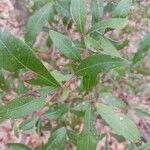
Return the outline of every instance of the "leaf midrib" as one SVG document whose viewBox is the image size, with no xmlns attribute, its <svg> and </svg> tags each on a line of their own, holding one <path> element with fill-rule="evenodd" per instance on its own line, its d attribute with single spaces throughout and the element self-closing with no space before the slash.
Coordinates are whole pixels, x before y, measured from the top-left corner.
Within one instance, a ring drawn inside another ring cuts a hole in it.
<svg viewBox="0 0 150 150">
<path fill-rule="evenodd" d="M 2 44 L 6 49 L 11 56 L 21 65 L 26 69 L 31 70 L 31 69 L 30 69 L 23 64 L 15 55 L 11 52 L 4 42 L 0 39 L 0 41 Z M 48 81 L 50 81 L 48 82 L 52 84 L 52 85 L 56 86 L 56 84 L 46 78 L 42 75 L 34 71 L 36 74 Z M 40 60 L 39 59 L 39 61 L 40 61 Z M 32 71 L 33 71 L 34 70 L 32 70 Z"/>
<path fill-rule="evenodd" d="M 76 50 L 72 51 L 71 51 L 69 47 L 66 45 L 60 40 L 58 39 L 60 38 L 56 39 L 60 42 L 58 43 L 61 43 L 73 56 L 79 60 L 81 59 L 74 53 L 72 53 Z M 66 53 L 67 54 L 68 54 L 66 50 L 65 49 Z M 67 38 L 64 39 L 68 40 L 70 42 Z"/>
</svg>

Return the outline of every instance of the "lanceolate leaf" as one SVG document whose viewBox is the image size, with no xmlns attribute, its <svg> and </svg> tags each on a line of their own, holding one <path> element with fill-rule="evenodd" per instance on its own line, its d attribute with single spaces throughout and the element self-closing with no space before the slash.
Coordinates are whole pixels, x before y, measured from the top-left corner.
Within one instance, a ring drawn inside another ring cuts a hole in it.
<svg viewBox="0 0 150 150">
<path fill-rule="evenodd" d="M 55 70 L 50 72 L 52 76 L 56 79 L 57 82 L 62 82 L 70 80 L 70 78 L 73 76 L 70 74 L 62 74 L 62 73 Z"/>
<path fill-rule="evenodd" d="M 101 36 L 99 36 L 98 41 L 100 42 L 101 46 L 104 50 L 103 53 L 109 55 L 118 57 L 122 57 L 121 56 L 117 50 L 114 46 L 108 39 Z"/>
<path fill-rule="evenodd" d="M 49 18 L 53 17 L 54 13 L 53 5 L 50 3 L 49 3 L 45 5 L 32 16 L 30 17 L 28 22 L 27 25 L 26 30 L 25 41 L 30 45 L 32 45 L 33 41 L 39 32 L 41 32 L 46 23 L 48 22 Z"/>
<path fill-rule="evenodd" d="M 93 19 L 97 21 L 102 17 L 103 17 L 103 13 L 104 5 L 103 7 L 104 3 L 103 5 L 103 0 L 91 0 L 91 11 Z"/>
<path fill-rule="evenodd" d="M 34 150 L 32 149 L 26 145 L 17 143 L 9 143 L 8 145 L 7 143 L 8 149 L 9 150 Z"/>
<path fill-rule="evenodd" d="M 123 59 L 117 57 L 113 57 L 108 55 L 96 54 L 97 55 L 93 55 L 88 57 L 82 61 L 81 62 L 79 66 L 76 71 L 76 74 L 79 75 L 84 75 L 82 76 L 90 75 L 94 75 L 101 72 L 107 72 L 114 68 L 123 66 L 125 63 Z"/>
<path fill-rule="evenodd" d="M 64 150 L 65 149 L 66 139 L 66 129 L 67 128 L 64 127 L 60 128 L 53 132 L 50 138 L 49 139 L 48 143 L 46 145 L 44 150 L 54 150 L 55 149 L 60 150 Z"/>
<path fill-rule="evenodd" d="M 19 125 L 19 129 L 23 130 L 26 131 L 24 130 L 29 130 L 33 128 L 38 121 L 39 117 L 33 117 L 24 121 Z"/>
<path fill-rule="evenodd" d="M 85 42 L 87 46 L 87 47 L 91 48 L 89 47 L 94 47 L 94 48 L 102 50 L 100 52 L 104 54 L 118 57 L 122 57 L 121 56 L 118 51 L 114 46 L 108 39 L 103 37 L 100 35 L 99 35 L 96 37 L 94 33 L 93 37 L 89 37 L 85 39 Z M 93 38 L 94 37 L 96 38 Z"/>
<path fill-rule="evenodd" d="M 114 111 L 113 108 L 103 104 L 99 103 L 96 104 L 97 111 L 106 122 L 111 127 L 120 135 L 121 135 L 127 139 L 128 140 L 134 143 L 136 143 L 140 141 L 140 135 L 137 127 L 132 120 L 131 120 L 123 114 L 121 113 L 116 112 L 114 108 Z"/>
<path fill-rule="evenodd" d="M 79 31 L 83 33 L 84 31 L 84 29 L 86 21 L 86 0 L 71 0 L 71 11 L 73 18 L 77 25 Z"/>
<path fill-rule="evenodd" d="M 105 92 L 107 93 L 102 93 L 101 92 L 100 97 L 105 104 L 111 105 L 115 107 L 124 108 L 126 108 L 126 105 L 122 100 L 115 96 L 110 93 L 109 93 Z"/>
<path fill-rule="evenodd" d="M 98 141 L 98 137 L 96 133 L 96 131 L 94 125 L 94 114 L 92 110 L 91 106 L 89 106 L 86 111 L 85 113 L 84 120 L 84 128 L 82 132 L 79 136 L 77 142 L 77 150 L 96 150 L 97 143 Z"/>
<path fill-rule="evenodd" d="M 71 59 L 78 60 L 80 60 L 80 48 L 75 45 L 72 41 L 65 36 L 58 32 L 54 31 L 51 30 L 50 32 L 50 36 L 52 40 L 60 52 L 65 56 Z"/>
<path fill-rule="evenodd" d="M 129 11 L 132 4 L 132 0 L 120 0 L 120 1 L 116 7 L 113 12 L 113 17 L 123 18 L 127 16 Z"/>
<path fill-rule="evenodd" d="M 39 9 L 44 5 L 47 3 L 53 1 L 51 0 L 32 0 L 34 4 L 33 9 L 35 11 Z"/>
<path fill-rule="evenodd" d="M 103 31 L 108 28 L 114 29 L 118 29 L 119 30 L 123 28 L 127 25 L 128 21 L 127 19 L 118 18 L 114 18 L 112 19 L 104 20 L 98 23 L 97 23 L 90 28 L 89 33 L 90 33 L 101 30 Z"/>
<path fill-rule="evenodd" d="M 33 71 L 34 72 L 41 78 L 51 86 L 58 86 L 58 84 L 57 82 L 51 75 L 38 58 L 35 54 L 33 50 L 26 44 L 9 33 L 7 32 L 2 32 L 4 33 L 0 33 L 0 66 L 1 66 L 7 70 L 12 71 L 17 71 L 20 69 L 28 69 Z"/>
<path fill-rule="evenodd" d="M 59 104 L 61 105 L 56 106 L 58 105 L 52 105 L 48 111 L 44 114 L 47 118 L 52 119 L 57 119 L 61 117 L 63 115 L 68 111 L 68 106 L 65 104 Z"/>
<path fill-rule="evenodd" d="M 5 105 L 0 107 L 0 120 L 4 120 L 10 118 L 18 118 L 28 115 L 37 110 L 41 108 L 45 105 L 45 97 L 38 98 L 36 99 L 35 97 L 27 96 L 28 97 L 23 97 L 17 98 L 13 100 Z"/>
<path fill-rule="evenodd" d="M 141 60 L 143 58 L 144 58 L 146 52 L 150 50 L 150 34 L 148 34 L 140 43 L 139 48 L 135 55 L 133 59 L 133 64 L 135 64 Z"/>
<path fill-rule="evenodd" d="M 101 43 L 97 40 L 92 37 L 88 37 L 84 39 L 85 44 L 87 48 L 92 49 L 92 48 L 97 49 L 103 49 L 101 47 Z"/>
<path fill-rule="evenodd" d="M 65 17 L 69 18 L 71 16 L 70 13 L 70 5 L 68 0 L 57 0 L 59 1 L 55 1 L 55 8 L 58 13 L 59 14 Z"/>
<path fill-rule="evenodd" d="M 90 91 L 93 87 L 94 86 L 96 85 L 97 81 L 97 75 L 86 75 L 88 76 L 84 76 L 83 79 L 83 85 L 86 91 Z"/>
</svg>

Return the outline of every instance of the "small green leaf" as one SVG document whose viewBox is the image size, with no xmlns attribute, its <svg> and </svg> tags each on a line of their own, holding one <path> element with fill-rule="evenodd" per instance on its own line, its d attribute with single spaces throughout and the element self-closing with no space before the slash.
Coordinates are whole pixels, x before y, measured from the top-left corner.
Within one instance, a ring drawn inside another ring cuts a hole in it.
<svg viewBox="0 0 150 150">
<path fill-rule="evenodd" d="M 108 28 L 115 29 L 119 30 L 125 27 L 128 23 L 128 19 L 116 18 L 111 18 L 113 19 L 109 19 L 101 21 L 102 22 L 97 23 L 90 28 L 89 33 L 92 33 L 96 31 L 102 30 L 103 31 Z"/>
<path fill-rule="evenodd" d="M 70 4 L 68 0 L 57 0 L 59 1 L 55 1 L 55 8 L 58 13 L 59 14 L 65 17 L 69 18 L 71 16 L 70 11 Z"/>
<path fill-rule="evenodd" d="M 71 79 L 72 75 L 70 74 L 63 74 L 59 72 L 56 70 L 50 72 L 52 76 L 56 79 L 56 81 L 60 83 L 61 82 L 67 81 Z"/>
<path fill-rule="evenodd" d="M 58 32 L 51 30 L 50 32 L 50 36 L 52 40 L 60 52 L 65 56 L 71 59 L 78 60 L 80 60 L 80 48 L 76 45 L 69 39 L 65 36 Z"/>
<path fill-rule="evenodd" d="M 48 111 L 44 114 L 48 119 L 57 119 L 61 117 L 63 115 L 68 111 L 68 106 L 65 104 L 61 104 L 59 105 L 52 105 Z"/>
<path fill-rule="evenodd" d="M 80 102 L 80 103 L 75 105 L 75 106 L 71 108 L 71 112 L 77 115 L 81 113 L 86 111 L 89 105 L 89 103 L 87 102 Z"/>
<path fill-rule="evenodd" d="M 72 16 L 77 25 L 78 30 L 82 33 L 84 33 L 84 31 L 86 20 L 86 0 L 71 0 L 71 10 Z"/>
<path fill-rule="evenodd" d="M 45 26 L 48 21 L 50 17 L 53 17 L 54 13 L 53 5 L 50 3 L 49 3 L 45 5 L 32 16 L 29 18 L 26 29 L 25 39 L 26 43 L 29 43 L 27 44 L 32 45 L 33 41 L 36 37 L 38 33 L 42 31 L 43 27 Z"/>
<path fill-rule="evenodd" d="M 88 76 L 84 76 L 83 79 L 83 85 L 86 91 L 90 91 L 93 87 L 94 86 L 96 85 L 97 81 L 97 76 L 95 75 L 86 75 Z"/>
<path fill-rule="evenodd" d="M 134 111 L 136 115 L 142 118 L 145 117 L 150 117 L 150 112 L 148 112 L 148 111 L 141 108 L 142 109 L 136 108 L 135 107 Z"/>
<path fill-rule="evenodd" d="M 27 97 L 20 97 L 15 99 L 11 101 L 5 105 L 0 107 L 0 120 L 3 120 L 11 118 L 18 118 L 26 116 L 32 113 L 41 108 L 45 105 L 45 97 L 41 97 L 36 99 L 37 98 L 29 96 Z"/>
<path fill-rule="evenodd" d="M 87 48 L 91 49 L 92 47 L 96 49 L 101 49 L 101 43 L 92 37 L 86 37 L 84 40 L 85 44 Z"/>
<path fill-rule="evenodd" d="M 76 131 L 72 130 L 67 130 L 67 134 L 69 139 L 70 140 L 76 145 L 77 144 L 77 140 L 78 136 Z"/>
<path fill-rule="evenodd" d="M 36 11 L 41 8 L 41 7 L 47 3 L 53 1 L 51 0 L 32 0 L 34 4 L 32 9 L 35 11 Z"/>
<path fill-rule="evenodd" d="M 148 142 L 144 144 L 139 147 L 138 146 L 138 150 L 149 150 L 150 148 L 150 142 Z"/>
<path fill-rule="evenodd" d="M 123 66 L 124 64 L 125 66 L 125 63 L 123 59 L 117 57 L 113 57 L 108 55 L 95 54 L 97 55 L 93 55 L 88 57 L 82 61 L 81 62 L 77 70 L 76 69 L 76 74 L 79 75 L 84 75 L 82 76 L 90 75 L 94 75 L 101 72 L 107 72 L 111 70 L 112 69 Z"/>
<path fill-rule="evenodd" d="M 26 145 L 17 143 L 9 143 L 8 145 L 7 143 L 8 149 L 9 150 L 34 150 L 32 149 Z"/>
<path fill-rule="evenodd" d="M 24 121 L 19 125 L 19 129 L 23 130 L 23 131 L 32 129 L 35 125 L 37 122 L 39 118 L 40 117 L 34 117 L 30 118 Z"/>
<path fill-rule="evenodd" d="M 97 49 L 103 49 L 104 51 L 101 50 L 100 52 L 104 54 L 118 57 L 121 57 L 120 53 L 118 51 L 114 46 L 108 39 L 103 37 L 100 35 L 98 35 L 98 36 L 94 34 L 94 36 L 93 34 L 94 38 L 92 37 L 88 37 L 85 39 L 85 43 L 87 46 L 87 47 L 91 46 L 96 48 Z"/>
<path fill-rule="evenodd" d="M 103 17 L 104 6 L 103 2 L 104 4 L 103 0 L 91 0 L 91 10 L 92 16 L 95 21 L 97 21 L 102 17 Z"/>
<path fill-rule="evenodd" d="M 94 113 L 90 105 L 89 106 L 86 111 L 85 114 L 84 119 L 83 117 L 84 121 L 84 127 L 82 132 L 79 136 L 77 142 L 77 150 L 83 150 L 84 147 L 84 150 L 96 150 L 97 142 L 98 142 L 98 138 L 94 125 Z"/>
<path fill-rule="evenodd" d="M 103 102 L 106 104 L 113 105 L 111 106 L 122 108 L 126 108 L 126 105 L 122 100 L 115 96 L 110 93 L 101 93 L 100 96 L 101 97 Z"/>
<path fill-rule="evenodd" d="M 53 132 L 50 138 L 49 139 L 48 143 L 46 145 L 44 150 L 54 150 L 55 149 L 60 150 L 64 150 L 65 149 L 66 141 L 66 132 L 67 132 L 65 127 L 62 127 Z"/>
<path fill-rule="evenodd" d="M 111 1 L 107 3 L 104 8 L 104 13 L 108 13 L 107 12 L 111 13 L 114 7 L 114 3 L 115 2 Z"/>
<path fill-rule="evenodd" d="M 114 10 L 112 14 L 113 16 L 114 17 L 119 18 L 123 18 L 127 16 L 129 11 L 132 4 L 132 0 L 120 0 L 118 4 Z"/>
<path fill-rule="evenodd" d="M 71 91 L 70 88 L 64 88 L 61 96 L 61 101 L 63 102 L 68 98 Z"/>
<path fill-rule="evenodd" d="M 43 87 L 38 90 L 41 96 L 42 94 L 43 96 L 55 91 L 56 89 L 56 88 L 48 86 L 44 87 Z"/>
<path fill-rule="evenodd" d="M 140 135 L 137 127 L 132 120 L 131 120 L 123 114 L 118 112 L 115 112 L 115 108 L 113 111 L 113 108 L 103 104 L 99 103 L 97 103 L 96 106 L 97 111 L 106 122 L 111 127 L 120 135 L 122 135 L 124 137 L 128 140 L 134 143 L 136 143 L 140 141 Z"/>
<path fill-rule="evenodd" d="M 140 42 L 139 47 L 137 51 L 134 56 L 133 60 L 133 64 L 135 64 L 141 60 L 143 58 L 144 58 L 146 52 L 150 50 L 150 34 L 146 35 L 144 39 Z"/>
<path fill-rule="evenodd" d="M 57 82 L 51 75 L 38 58 L 35 54 L 33 50 L 25 43 L 20 40 L 9 33 L 7 32 L 1 32 L 0 35 L 0 66 L 1 66 L 5 69 L 13 72 L 22 69 L 26 69 L 31 70 L 35 73 L 43 80 L 48 84 L 51 86 L 55 86 L 55 87 L 59 85 Z"/>
</svg>

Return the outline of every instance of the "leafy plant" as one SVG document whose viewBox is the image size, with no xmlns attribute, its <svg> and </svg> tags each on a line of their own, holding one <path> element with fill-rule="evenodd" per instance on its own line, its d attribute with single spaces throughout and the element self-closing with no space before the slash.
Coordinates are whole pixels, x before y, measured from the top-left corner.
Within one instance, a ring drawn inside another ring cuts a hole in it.
<svg viewBox="0 0 150 150">
<path fill-rule="evenodd" d="M 150 48 L 150 38 L 148 34 L 140 43 L 139 49 L 132 60 L 127 60 L 119 50 L 129 44 L 128 40 L 115 44 L 112 39 L 112 31 L 116 30 L 120 31 L 128 25 L 128 15 L 133 0 L 122 0 L 112 4 L 111 10 L 108 10 L 109 1 L 108 4 L 102 0 L 91 0 L 90 15 L 88 11 L 86 0 L 33 0 L 33 13 L 28 20 L 26 27 L 25 41 L 20 40 L 13 35 L 5 31 L 0 33 L 0 87 L 2 91 L 7 93 L 10 90 L 14 90 L 18 96 L 13 100 L 7 103 L 3 100 L 3 105 L 0 106 L 0 120 L 24 118 L 24 121 L 19 125 L 18 130 L 25 133 L 30 130 L 35 130 L 39 134 L 46 130 L 51 132 L 48 142 L 40 145 L 40 149 L 44 150 L 64 150 L 67 146 L 68 150 L 75 146 L 79 150 L 95 150 L 99 141 L 104 137 L 106 138 L 105 147 L 108 147 L 108 135 L 121 140 L 126 140 L 134 145 L 140 144 L 142 142 L 140 133 L 130 114 L 132 113 L 133 108 L 120 98 L 114 95 L 109 87 L 103 82 L 105 78 L 109 78 L 115 72 L 121 78 L 130 71 L 137 71 L 138 67 L 137 63 L 142 59 Z M 36 47 L 35 43 L 37 36 L 43 31 L 47 36 L 45 42 L 46 50 L 53 49 L 60 54 L 62 58 L 69 60 L 69 64 L 65 65 L 63 70 L 57 65 L 57 61 L 50 58 L 44 62 L 50 66 L 50 70 L 44 65 L 39 54 L 42 47 Z M 112 127 L 112 132 L 101 134 L 97 133 L 95 124 L 99 117 L 103 125 Z M 9 143 L 7 147 L 11 150 L 28 150 L 33 149 L 25 145 L 16 143 Z M 77 86 L 73 91 L 69 86 L 73 79 Z M 39 117 L 35 112 L 48 106 L 48 110 L 44 109 Z M 17 78 L 18 87 L 15 87 L 14 82 L 8 83 L 8 79 L 12 81 Z M 48 119 L 48 124 L 41 124 L 43 117 Z M 105 13 L 111 12 L 111 18 L 105 19 Z M 140 150 L 149 147 L 149 143 L 139 147 Z M 51 126 L 51 120 L 56 120 L 56 127 Z M 69 36 L 72 29 L 76 36 Z M 93 16 L 91 22 L 87 21 L 89 16 Z M 33 89 L 36 89 L 36 95 L 32 94 Z M 74 96 L 73 92 L 77 92 L 77 96 Z M 49 94 L 51 96 L 46 99 Z M 133 109 L 138 111 L 138 108 Z M 38 147 L 34 149 L 39 149 Z"/>
</svg>

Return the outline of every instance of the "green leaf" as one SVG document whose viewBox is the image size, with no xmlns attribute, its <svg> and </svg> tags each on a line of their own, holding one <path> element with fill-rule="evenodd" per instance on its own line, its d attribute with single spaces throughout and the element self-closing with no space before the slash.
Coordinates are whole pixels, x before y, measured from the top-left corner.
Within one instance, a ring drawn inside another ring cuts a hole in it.
<svg viewBox="0 0 150 150">
<path fill-rule="evenodd" d="M 86 37 L 84 40 L 85 44 L 87 48 L 91 49 L 92 47 L 96 49 L 101 49 L 101 43 L 92 37 Z"/>
<path fill-rule="evenodd" d="M 70 4 L 68 0 L 57 0 L 59 1 L 55 1 L 55 8 L 58 13 L 59 14 L 65 17 L 69 18 L 71 16 L 70 11 Z"/>
<path fill-rule="evenodd" d="M 8 90 L 8 85 L 4 76 L 4 73 L 2 69 L 0 69 L 0 88 L 5 91 L 6 90 Z"/>
<path fill-rule="evenodd" d="M 111 18 L 113 19 L 109 19 L 101 21 L 102 22 L 97 23 L 90 28 L 89 33 L 92 33 L 96 31 L 102 30 L 103 31 L 108 28 L 115 29 L 119 30 L 125 27 L 128 23 L 128 19 L 116 18 Z"/>
<path fill-rule="evenodd" d="M 67 81 L 71 79 L 72 75 L 70 74 L 63 74 L 59 72 L 56 70 L 50 72 L 52 76 L 56 79 L 56 81 L 60 83 L 61 82 Z"/>
<path fill-rule="evenodd" d="M 142 109 L 136 108 L 135 107 L 134 111 L 136 115 L 142 118 L 145 117 L 150 117 L 150 112 L 148 112 L 148 111 L 141 108 Z"/>
<path fill-rule="evenodd" d="M 34 117 L 30 118 L 24 121 L 19 125 L 19 129 L 23 130 L 23 131 L 32 129 L 35 125 L 37 122 L 39 118 L 40 117 Z"/>
<path fill-rule="evenodd" d="M 47 3 L 53 1 L 51 0 L 32 0 L 34 4 L 33 7 L 34 12 L 35 11 L 39 9 L 44 5 Z"/>
<path fill-rule="evenodd" d="M 40 9 L 32 16 L 29 18 L 26 29 L 25 39 L 26 43 L 29 43 L 27 44 L 32 45 L 33 41 L 36 37 L 38 33 L 42 31 L 43 27 L 47 24 L 45 23 L 48 23 L 48 20 L 53 17 L 54 13 L 53 5 L 50 3 L 49 3 L 45 5 Z"/>
<path fill-rule="evenodd" d="M 101 47 L 105 50 L 104 51 L 103 53 L 109 55 L 118 57 L 122 57 L 121 56 L 120 54 L 114 46 L 108 39 L 101 36 L 99 36 L 99 42 L 101 43 Z"/>
<path fill-rule="evenodd" d="M 80 60 L 80 48 L 76 45 L 69 39 L 65 36 L 58 32 L 54 31 L 51 30 L 50 32 L 50 36 L 53 42 L 61 53 L 65 56 L 71 59 L 76 60 Z"/>
<path fill-rule="evenodd" d="M 63 88 L 63 90 L 61 96 L 61 101 L 63 102 L 68 98 L 71 91 L 70 88 Z"/>
<path fill-rule="evenodd" d="M 97 21 L 102 17 L 103 17 L 104 6 L 103 2 L 104 4 L 103 0 L 91 0 L 91 10 L 92 16 L 95 21 Z"/>
<path fill-rule="evenodd" d="M 40 96 L 41 95 L 46 95 L 50 93 L 55 91 L 56 89 L 56 88 L 48 86 L 44 87 L 43 87 L 39 89 Z"/>
<path fill-rule="evenodd" d="M 76 115 L 77 115 L 81 113 L 86 111 L 89 105 L 89 103 L 87 102 L 80 102 L 80 103 L 75 105 L 75 106 L 71 108 L 71 112 L 75 114 Z"/>
<path fill-rule="evenodd" d="M 83 85 L 86 91 L 89 91 L 96 85 L 97 81 L 97 76 L 95 75 L 86 75 L 88 76 L 84 76 L 83 79 Z"/>
<path fill-rule="evenodd" d="M 98 137 L 96 133 L 96 131 L 94 125 L 94 114 L 92 109 L 91 106 L 89 106 L 86 111 L 85 114 L 84 119 L 83 117 L 84 121 L 84 127 L 82 132 L 79 136 L 77 142 L 77 150 L 83 150 L 84 147 L 84 150 L 96 150 L 97 143 L 98 141 Z"/>
<path fill-rule="evenodd" d="M 126 39 L 121 43 L 117 44 L 115 44 L 116 49 L 119 50 L 120 50 L 129 45 L 129 41 L 130 40 Z"/>
<path fill-rule="evenodd" d="M 133 64 L 135 64 L 140 61 L 140 60 L 144 58 L 146 52 L 150 50 L 150 34 L 149 34 L 147 35 L 146 35 L 144 39 L 140 42 L 138 50 L 135 54 L 133 60 Z"/>
<path fill-rule="evenodd" d="M 76 69 L 76 74 L 79 75 L 84 75 L 82 76 L 90 75 L 94 75 L 100 72 L 107 72 L 111 70 L 112 69 L 123 66 L 125 63 L 123 59 L 117 57 L 113 57 L 108 55 L 95 54 L 97 55 L 93 55 L 88 57 L 82 61 L 81 62 L 77 70 Z"/>
<path fill-rule="evenodd" d="M 44 96 L 36 99 L 37 98 L 29 96 L 27 97 L 20 97 L 15 99 L 11 101 L 5 105 L 0 107 L 0 120 L 3 120 L 11 118 L 18 118 L 26 116 L 36 111 L 41 108 L 45 105 L 45 98 Z"/>
<path fill-rule="evenodd" d="M 9 143 L 8 145 L 7 143 L 8 149 L 9 150 L 34 150 L 32 149 L 26 145 L 17 143 Z"/>
<path fill-rule="evenodd" d="M 44 150 L 54 150 L 55 149 L 60 150 L 64 150 L 65 149 L 66 141 L 66 135 L 67 137 L 66 132 L 67 132 L 65 127 L 62 127 L 60 128 L 55 131 L 54 131 L 49 139 L 48 143 L 46 145 Z"/>
<path fill-rule="evenodd" d="M 148 142 L 144 144 L 139 147 L 138 146 L 138 150 L 149 150 L 150 148 L 150 142 Z"/>
<path fill-rule="evenodd" d="M 86 0 L 71 0 L 71 10 L 72 16 L 77 25 L 78 30 L 82 33 L 84 33 L 84 31 L 86 20 Z"/>
<path fill-rule="evenodd" d="M 108 124 L 120 135 L 121 135 L 128 140 L 134 143 L 136 143 L 140 141 L 140 135 L 137 127 L 132 120 L 131 120 L 123 114 L 118 112 L 115 112 L 115 108 L 113 111 L 113 108 L 103 104 L 99 103 L 97 103 L 96 106 L 97 111 L 106 122 Z"/>
<path fill-rule="evenodd" d="M 77 144 L 77 140 L 78 136 L 76 131 L 72 130 L 67 130 L 67 134 L 69 139 L 70 140 L 76 145 Z"/>
<path fill-rule="evenodd" d="M 122 109 L 126 108 L 126 105 L 122 100 L 115 96 L 110 93 L 104 92 L 106 93 L 101 93 L 100 96 L 101 97 L 103 102 L 106 104 L 113 105 L 111 106 L 122 108 L 124 108 Z"/>
<path fill-rule="evenodd" d="M 121 143 L 121 142 L 125 142 L 126 140 L 124 137 L 116 134 L 112 134 L 112 135 L 116 140 L 117 138 L 117 141 Z"/>
<path fill-rule="evenodd" d="M 67 113 L 68 110 L 68 106 L 65 104 L 61 104 L 59 105 L 52 105 L 50 108 L 44 115 L 45 116 L 49 119 L 58 119 L 59 118 L 66 113 Z"/>
<path fill-rule="evenodd" d="M 111 1 L 107 3 L 104 8 L 104 13 L 108 13 L 107 12 L 111 13 L 114 7 L 114 3 L 115 2 Z"/>
<path fill-rule="evenodd" d="M 51 86 L 55 86 L 55 87 L 59 85 L 57 82 L 51 75 L 38 58 L 35 54 L 33 50 L 26 44 L 20 40 L 9 33 L 7 32 L 2 32 L 4 33 L 0 33 L 0 66 L 1 66 L 7 70 L 12 71 L 12 72 L 17 71 L 20 69 L 26 69 L 31 70 L 35 73 L 48 84 Z"/>
<path fill-rule="evenodd" d="M 88 45 L 86 46 L 90 48 L 90 46 L 95 47 L 97 49 L 102 49 L 105 50 L 100 52 L 107 55 L 109 55 L 119 57 L 121 57 L 120 53 L 118 51 L 114 46 L 108 39 L 103 37 L 100 35 L 96 36 L 95 34 L 93 35 L 94 37 L 95 38 L 91 37 L 87 37 L 85 40 L 85 44 Z"/>
<path fill-rule="evenodd" d="M 120 0 L 120 1 L 114 10 L 112 14 L 113 16 L 114 17 L 123 18 L 127 16 L 129 11 L 132 4 L 132 0 Z"/>
</svg>

